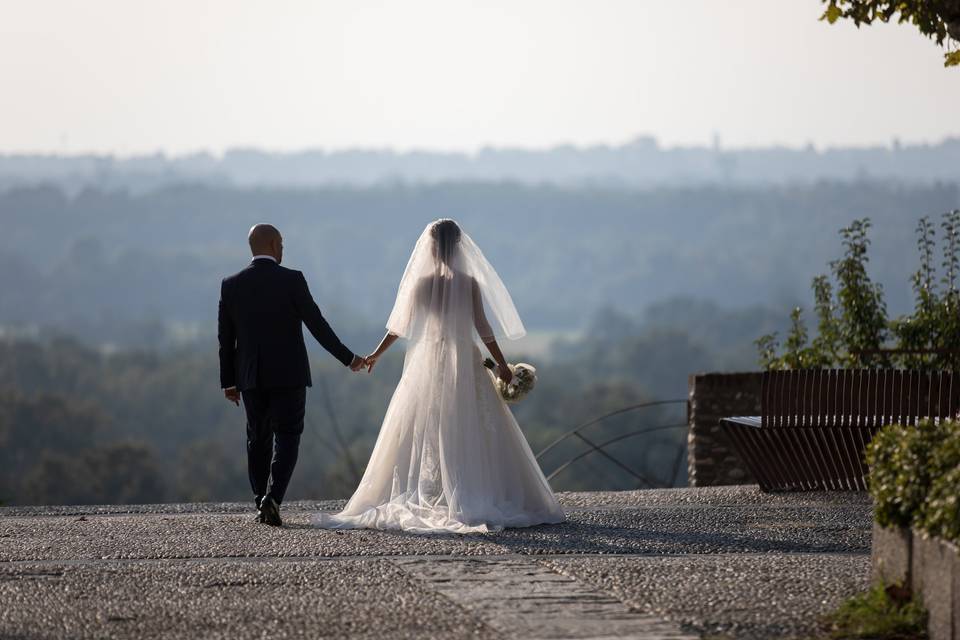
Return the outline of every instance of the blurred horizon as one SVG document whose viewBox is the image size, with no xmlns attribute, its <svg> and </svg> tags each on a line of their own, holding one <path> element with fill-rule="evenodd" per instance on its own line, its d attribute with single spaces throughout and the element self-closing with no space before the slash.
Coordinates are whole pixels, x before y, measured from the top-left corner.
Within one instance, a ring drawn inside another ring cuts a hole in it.
<svg viewBox="0 0 960 640">
<path fill-rule="evenodd" d="M 250 151 L 270 155 L 285 156 L 315 153 L 328 154 L 376 152 L 401 156 L 414 156 L 419 154 L 468 156 L 473 157 L 491 151 L 515 151 L 529 153 L 540 153 L 561 150 L 587 151 L 594 149 L 616 149 L 642 142 L 651 144 L 661 151 L 704 150 L 730 152 L 744 152 L 772 150 L 826 152 L 846 150 L 852 151 L 934 147 L 960 140 L 960 127 L 955 131 L 912 139 L 895 134 L 851 142 L 807 139 L 788 142 L 768 141 L 744 144 L 730 144 L 719 130 L 714 130 L 701 140 L 665 143 L 656 135 L 642 130 L 625 134 L 622 138 L 606 141 L 587 141 L 559 140 L 537 144 L 526 144 L 510 142 L 494 142 L 463 146 L 435 147 L 428 145 L 400 145 L 360 143 L 332 144 L 308 144 L 286 148 L 240 142 L 222 147 L 201 147 L 173 150 L 159 148 L 119 151 L 104 149 L 59 149 L 55 148 L 21 149 L 0 147 L 0 157 L 45 157 L 60 158 L 99 157 L 127 160 L 140 158 L 161 157 L 172 160 L 200 156 L 222 159 L 231 153 Z"/>
<path fill-rule="evenodd" d="M 639 188 L 686 187 L 709 185 L 742 186 L 789 185 L 829 182 L 888 180 L 903 184 L 931 184 L 960 180 L 960 137 L 948 137 L 935 144 L 909 144 L 894 138 L 888 146 L 815 148 L 760 147 L 748 149 L 729 149 L 717 138 L 711 146 L 664 147 L 653 136 L 639 136 L 622 145 L 558 146 L 540 150 L 515 147 L 485 148 L 473 153 L 421 151 L 401 152 L 380 149 L 310 150 L 295 152 L 272 152 L 254 148 L 232 148 L 219 155 L 202 153 L 174 156 L 160 154 L 123 157 L 107 155 L 41 155 L 0 153 L 0 190 L 23 185 L 56 184 L 73 194 L 90 187 L 104 190 L 125 189 L 135 193 L 179 183 L 240 187 L 313 188 L 328 186 L 365 187 L 404 184 L 440 184 L 446 182 L 515 182 L 534 186 Z"/>
</svg>

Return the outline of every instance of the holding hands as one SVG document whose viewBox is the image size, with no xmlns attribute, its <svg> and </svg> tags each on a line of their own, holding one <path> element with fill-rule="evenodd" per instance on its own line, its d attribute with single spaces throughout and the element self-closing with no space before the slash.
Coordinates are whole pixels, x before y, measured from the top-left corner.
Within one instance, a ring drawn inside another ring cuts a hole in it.
<svg viewBox="0 0 960 640">
<path fill-rule="evenodd" d="M 383 338 L 375 351 L 362 359 L 366 368 L 368 373 L 371 373 L 377 361 L 389 348 L 398 338 L 398 336 L 389 332 Z"/>
<path fill-rule="evenodd" d="M 380 356 L 379 354 L 373 353 L 364 358 L 366 363 L 367 371 L 370 374 Z"/>
<path fill-rule="evenodd" d="M 359 371 L 368 365 L 367 359 L 360 356 L 355 355 L 349 367 L 354 373 Z"/>
</svg>

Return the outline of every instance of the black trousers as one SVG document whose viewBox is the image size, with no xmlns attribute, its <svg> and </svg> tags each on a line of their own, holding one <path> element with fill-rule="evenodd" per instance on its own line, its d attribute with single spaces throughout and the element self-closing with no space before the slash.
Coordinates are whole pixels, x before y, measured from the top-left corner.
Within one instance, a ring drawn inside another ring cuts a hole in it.
<svg viewBox="0 0 960 640">
<path fill-rule="evenodd" d="M 247 436 L 248 470 L 251 487 L 258 501 L 265 495 L 271 496 L 279 505 L 282 501 L 297 461 L 300 438 L 304 428 L 306 390 L 303 386 L 294 388 L 260 389 L 245 390 L 241 393 L 247 418 Z"/>
</svg>

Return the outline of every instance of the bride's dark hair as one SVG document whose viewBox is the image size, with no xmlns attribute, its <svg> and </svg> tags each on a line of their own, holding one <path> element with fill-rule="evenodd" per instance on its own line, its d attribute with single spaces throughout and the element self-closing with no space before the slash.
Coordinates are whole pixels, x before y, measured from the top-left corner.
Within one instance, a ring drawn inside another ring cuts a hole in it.
<svg viewBox="0 0 960 640">
<path fill-rule="evenodd" d="M 457 223 L 452 219 L 444 218 L 436 221 L 431 228 L 431 235 L 435 242 L 436 254 L 439 259 L 445 264 L 449 265 L 460 241 L 461 235 L 461 230 Z"/>
</svg>

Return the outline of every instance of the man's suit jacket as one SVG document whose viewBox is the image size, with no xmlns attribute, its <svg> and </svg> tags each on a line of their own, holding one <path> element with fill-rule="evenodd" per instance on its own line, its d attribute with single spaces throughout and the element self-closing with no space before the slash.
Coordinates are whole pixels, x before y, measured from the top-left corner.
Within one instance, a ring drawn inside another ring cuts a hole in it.
<svg viewBox="0 0 960 640">
<path fill-rule="evenodd" d="M 285 268 L 269 259 L 253 260 L 248 267 L 222 281 L 218 317 L 218 329 L 221 388 L 235 387 L 239 390 L 299 387 L 311 386 L 311 375 L 302 329 L 304 323 L 320 344 L 347 367 L 354 358 L 353 352 L 342 344 L 327 322 L 310 294 L 305 278 L 301 272 Z"/>
</svg>

